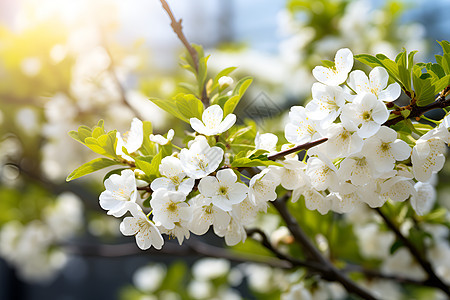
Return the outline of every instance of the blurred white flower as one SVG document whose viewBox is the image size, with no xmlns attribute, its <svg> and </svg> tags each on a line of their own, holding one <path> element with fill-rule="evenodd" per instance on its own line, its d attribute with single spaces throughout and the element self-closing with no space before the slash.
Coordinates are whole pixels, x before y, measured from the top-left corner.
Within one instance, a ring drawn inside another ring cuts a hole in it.
<svg viewBox="0 0 450 300">
<path fill-rule="evenodd" d="M 221 277 L 225 276 L 230 270 L 230 263 L 228 260 L 215 258 L 204 258 L 195 262 L 192 268 L 192 272 L 195 278 L 199 280 L 212 280 Z"/>
<path fill-rule="evenodd" d="M 160 286 L 165 277 L 166 273 L 166 269 L 165 265 L 161 264 L 154 264 L 143 267 L 139 268 L 133 275 L 133 282 L 136 287 L 141 291 L 150 293 L 156 291 Z"/>
<path fill-rule="evenodd" d="M 219 78 L 218 81 L 220 89 L 222 90 L 232 85 L 234 81 L 233 80 L 231 77 L 227 76 L 223 76 Z"/>
</svg>

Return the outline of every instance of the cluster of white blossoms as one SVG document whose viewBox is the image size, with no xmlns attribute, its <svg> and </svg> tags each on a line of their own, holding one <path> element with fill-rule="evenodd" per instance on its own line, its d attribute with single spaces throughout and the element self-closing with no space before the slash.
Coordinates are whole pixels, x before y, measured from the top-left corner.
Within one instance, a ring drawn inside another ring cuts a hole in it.
<svg viewBox="0 0 450 300">
<path fill-rule="evenodd" d="M 129 212 L 133 215 L 124 218 L 119 230 L 125 235 L 135 235 L 138 246 L 142 249 L 153 247 L 160 249 L 164 242 L 162 234 L 176 237 L 180 244 L 192 234 L 204 235 L 210 228 L 229 245 L 234 245 L 246 239 L 245 226 L 253 222 L 258 213 L 267 211 L 268 203 L 279 198 L 276 189 L 280 184 L 285 190 L 292 191 L 292 202 L 303 196 L 307 208 L 325 214 L 331 210 L 340 213 L 349 212 L 364 202 L 371 207 L 381 207 L 387 200 L 398 201 L 411 200 L 411 204 L 418 214 L 428 213 L 432 207 L 434 196 L 434 187 L 429 183 L 430 177 L 444 166 L 446 145 L 450 139 L 448 115 L 441 124 L 417 139 L 402 140 L 396 130 L 383 125 L 391 115 L 386 105 L 400 97 L 401 89 L 397 83 L 388 85 L 389 76 L 386 70 L 376 66 L 368 76 L 360 70 L 351 71 L 353 67 L 353 55 L 349 49 L 341 49 L 336 54 L 334 66 L 330 68 L 319 66 L 312 71 L 318 82 L 312 85 L 312 100 L 305 107 L 297 106 L 292 107 L 289 114 L 289 121 L 285 128 L 285 136 L 289 144 L 281 145 L 281 150 L 327 137 L 328 141 L 309 150 L 302 161 L 294 154 L 285 156 L 274 164 L 253 168 L 252 178 L 241 175 L 242 169 L 230 165 L 229 145 L 219 147 L 218 139 L 236 123 L 236 116 L 231 113 L 224 115 L 222 107 L 216 104 L 204 109 L 201 119 L 189 118 L 190 125 L 196 133 L 183 149 L 163 157 L 158 165 L 160 177 L 149 182 L 140 180 L 142 171 L 128 169 L 110 176 L 105 182 L 106 190 L 100 196 L 100 204 L 111 216 L 120 217 Z M 124 135 L 117 133 L 116 153 L 129 163 L 133 163 L 143 143 L 143 122 L 135 118 L 128 133 Z M 271 133 L 257 133 L 254 148 L 270 154 L 276 152 L 278 137 Z M 166 137 L 151 134 L 148 138 L 161 152 L 163 147 L 171 146 L 174 132 L 171 128 Z M 148 215 L 139 198 L 143 194 L 148 197 L 150 192 Z M 138 187 L 146 192 L 140 193 Z"/>
<path fill-rule="evenodd" d="M 124 218 L 119 230 L 125 235 L 135 235 L 138 246 L 143 250 L 152 247 L 160 250 L 164 242 L 161 234 L 166 234 L 177 238 L 180 244 L 193 233 L 203 235 L 212 225 L 216 234 L 224 238 L 228 245 L 234 245 L 247 237 L 243 226 L 252 220 L 251 216 L 256 215 L 256 199 L 250 201 L 248 196 L 257 193 L 265 193 L 263 185 L 257 184 L 253 190 L 240 181 L 239 173 L 227 168 L 218 170 L 219 166 L 224 161 L 224 149 L 209 145 L 206 137 L 220 134 L 231 128 L 237 120 L 233 113 L 223 117 L 223 109 L 218 105 L 212 105 L 203 112 L 202 119 L 190 118 L 191 127 L 200 134 L 188 143 L 188 147 L 163 158 L 159 166 L 160 177 L 153 180 L 150 184 L 151 192 L 150 213 L 146 215 L 140 205 L 138 189 L 139 184 L 147 184 L 135 178 L 141 171 L 123 170 L 120 174 L 113 174 L 104 182 L 106 190 L 100 195 L 100 204 L 110 215 L 121 217 L 128 212 L 133 216 Z M 135 118 L 125 139 L 118 133 L 117 154 L 128 161 L 134 161 L 131 155 L 139 150 L 143 142 L 143 123 Z M 156 144 L 165 145 L 171 142 L 175 132 L 171 129 L 166 137 L 150 134 L 149 139 Z M 122 151 L 124 147 L 127 154 Z"/>
<path fill-rule="evenodd" d="M 312 86 L 312 100 L 305 107 L 295 106 L 291 108 L 285 134 L 287 141 L 293 144 L 300 144 L 323 138 L 328 138 L 327 142 L 308 151 L 308 159 L 304 166 L 293 169 L 289 167 L 291 173 L 302 178 L 295 187 L 285 188 L 293 190 L 294 202 L 303 194 L 307 208 L 326 214 L 330 210 L 340 213 L 349 212 L 359 203 L 366 203 L 372 207 L 380 207 L 389 199 L 396 201 L 411 199 L 411 204 L 418 214 L 427 213 L 431 208 L 428 204 L 431 200 L 434 189 L 429 182 L 431 176 L 442 168 L 445 160 L 444 156 L 449 138 L 449 116 L 437 127 L 420 137 L 415 142 L 402 140 L 395 130 L 383 125 L 388 120 L 390 113 L 385 103 L 395 101 L 400 95 L 401 89 L 397 83 L 388 85 L 389 76 L 385 68 L 375 67 L 368 76 L 360 70 L 351 71 L 353 66 L 353 55 L 349 49 L 341 49 L 336 54 L 334 67 L 329 68 L 318 66 L 313 71 L 313 75 L 319 82 Z M 411 159 L 412 167 L 405 164 Z M 286 164 L 289 160 L 280 163 Z"/>
</svg>

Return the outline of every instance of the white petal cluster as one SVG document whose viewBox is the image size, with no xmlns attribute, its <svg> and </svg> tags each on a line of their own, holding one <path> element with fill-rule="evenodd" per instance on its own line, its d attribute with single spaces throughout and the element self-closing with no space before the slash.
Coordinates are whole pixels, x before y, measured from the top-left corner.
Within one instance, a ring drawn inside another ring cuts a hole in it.
<svg viewBox="0 0 450 300">
<path fill-rule="evenodd" d="M 190 177 L 196 179 L 202 178 L 208 175 L 217 169 L 222 160 L 223 160 L 224 152 L 221 148 L 214 146 L 215 147 L 210 147 L 205 137 L 203 136 L 198 136 L 190 146 L 189 149 L 182 149 L 179 155 L 183 171 Z"/>
<path fill-rule="evenodd" d="M 111 175 L 104 183 L 106 190 L 100 194 L 100 205 L 103 209 L 108 210 L 108 214 L 117 217 L 121 217 L 128 211 L 129 207 L 127 203 L 136 202 L 137 196 L 137 191 L 135 175 L 133 171 L 127 169 L 122 171 L 121 175 L 115 174 Z"/>
<path fill-rule="evenodd" d="M 395 101 L 401 94 L 400 86 L 396 83 L 388 85 L 389 75 L 384 68 L 376 67 L 368 75 L 358 70 L 351 72 L 354 58 L 349 49 L 342 49 L 337 52 L 335 59 L 335 68 L 317 67 L 312 71 L 314 76 L 319 82 L 312 85 L 312 99 L 305 107 L 295 106 L 291 108 L 288 122 L 285 128 L 285 137 L 288 142 L 295 145 L 306 143 L 323 138 L 328 138 L 327 142 L 309 150 L 305 166 L 287 159 L 281 161 L 283 168 L 278 167 L 278 175 L 284 188 L 293 191 L 292 201 L 296 201 L 302 196 L 308 209 L 316 209 L 323 214 L 331 210 L 341 213 L 348 212 L 361 203 L 365 203 L 372 207 L 380 207 L 387 201 L 403 201 L 410 199 L 413 207 L 419 215 L 429 212 L 434 202 L 434 188 L 427 183 L 433 174 L 442 169 L 445 161 L 446 144 L 449 140 L 450 117 L 446 116 L 440 125 L 414 141 L 403 137 L 395 130 L 384 125 L 390 114 L 386 103 Z M 264 174 L 260 174 L 252 178 L 250 183 L 249 200 L 255 193 L 252 184 Z M 276 196 L 267 192 L 266 199 Z M 348 87 L 341 86 L 347 80 Z M 287 177 L 295 180 L 289 181 Z"/>
</svg>

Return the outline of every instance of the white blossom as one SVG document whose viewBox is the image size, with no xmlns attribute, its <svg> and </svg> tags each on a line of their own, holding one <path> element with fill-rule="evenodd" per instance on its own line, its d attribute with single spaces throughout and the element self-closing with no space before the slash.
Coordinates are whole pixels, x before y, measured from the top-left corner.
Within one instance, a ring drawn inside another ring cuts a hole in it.
<svg viewBox="0 0 450 300">
<path fill-rule="evenodd" d="M 153 210 L 153 220 L 157 226 L 162 226 L 168 229 L 174 229 L 175 225 L 180 222 L 185 221 L 189 222 L 192 216 L 192 211 L 190 206 L 185 202 L 186 198 L 185 194 L 181 192 L 177 192 L 169 191 L 162 189 L 157 189 L 152 195 L 150 202 L 150 204 Z"/>
<path fill-rule="evenodd" d="M 258 206 L 265 210 L 266 210 L 266 202 L 275 200 L 277 198 L 277 194 L 275 191 L 276 187 L 280 184 L 280 180 L 276 173 L 272 169 L 268 168 L 258 174 L 252 177 L 249 183 L 249 188 L 248 195 L 249 199 L 253 204 Z"/>
<path fill-rule="evenodd" d="M 266 150 L 270 152 L 275 152 L 278 140 L 277 136 L 271 133 L 267 133 L 261 134 L 258 131 L 255 138 L 255 149 L 259 149 Z"/>
<path fill-rule="evenodd" d="M 167 156 L 162 159 L 159 168 L 160 173 L 165 177 L 156 178 L 151 184 L 151 189 L 154 191 L 161 188 L 171 191 L 179 191 L 187 195 L 191 192 L 195 182 L 193 178 L 186 178 L 186 175 L 183 170 L 181 162 L 178 158 L 171 156 Z"/>
<path fill-rule="evenodd" d="M 329 159 L 324 156 L 320 158 L 316 157 L 312 157 L 308 159 L 306 173 L 310 179 L 311 186 L 319 191 L 327 190 L 325 189 L 330 188 L 336 187 L 339 182 L 337 174 L 337 170 L 333 163 Z"/>
<path fill-rule="evenodd" d="M 312 87 L 312 94 L 313 100 L 307 104 L 306 108 L 308 117 L 316 121 L 321 121 L 321 125 L 328 125 L 334 121 L 339 115 L 346 101 L 346 98 L 350 98 L 351 95 L 344 92 L 342 88 L 338 86 L 327 86 L 320 83 L 314 83 Z"/>
<path fill-rule="evenodd" d="M 218 207 L 212 204 L 211 199 L 204 196 L 200 194 L 190 200 L 190 205 L 192 206 L 193 214 L 192 218 L 189 225 L 189 229 L 195 234 L 202 235 L 206 233 L 210 227 L 212 225 L 220 231 L 226 229 L 230 221 L 230 215 L 226 212 Z"/>
<path fill-rule="evenodd" d="M 414 177 L 419 181 L 423 182 L 427 182 L 431 178 L 432 174 L 441 170 L 445 162 L 445 158 L 444 154 L 446 151 L 446 146 L 443 140 L 438 137 L 433 135 L 433 130 L 426 134 L 416 141 L 416 144 L 413 148 L 411 159 L 413 168 Z"/>
<path fill-rule="evenodd" d="M 205 110 L 202 115 L 202 121 L 197 118 L 190 118 L 190 123 L 192 128 L 197 132 L 204 135 L 208 136 L 217 135 L 222 133 L 226 131 L 232 127 L 236 121 L 236 115 L 232 114 L 228 114 L 223 120 L 223 112 L 222 108 L 218 105 L 212 105 Z"/>
<path fill-rule="evenodd" d="M 300 106 L 292 106 L 289 115 L 289 122 L 285 128 L 285 136 L 288 142 L 295 144 L 302 144 L 318 139 L 322 137 L 319 131 L 319 125 L 314 121 L 308 117 L 308 113 L 304 107 Z"/>
<path fill-rule="evenodd" d="M 423 215 L 429 213 L 433 207 L 435 203 L 436 199 L 436 191 L 434 187 L 430 183 L 426 182 L 417 182 L 414 186 L 415 191 L 411 198 L 411 205 L 418 215 Z"/>
<path fill-rule="evenodd" d="M 127 155 L 123 151 L 123 146 L 129 154 L 136 152 L 141 146 L 143 142 L 143 125 L 142 121 L 136 118 L 133 118 L 130 129 L 129 131 L 122 135 L 118 131 L 116 134 L 117 141 L 116 150 L 116 154 L 121 156 L 127 160 L 134 161 L 134 159 Z"/>
<path fill-rule="evenodd" d="M 327 68 L 322 66 L 316 66 L 312 72 L 314 77 L 320 82 L 327 85 L 332 86 L 337 86 L 343 83 L 348 78 L 348 74 L 351 70 L 353 66 L 353 55 L 351 51 L 347 48 L 342 49 L 338 50 L 335 56 L 335 66 L 331 68 Z"/>
<path fill-rule="evenodd" d="M 225 89 L 227 87 L 232 85 L 234 81 L 233 80 L 231 77 L 227 76 L 223 76 L 218 79 L 218 82 L 220 89 Z"/>
<path fill-rule="evenodd" d="M 227 169 L 218 171 L 216 177 L 208 176 L 201 179 L 198 188 L 201 194 L 210 198 L 213 204 L 225 211 L 231 211 L 233 205 L 242 202 L 247 196 L 248 188 L 245 184 L 237 182 L 237 175 L 230 169 Z"/>
<path fill-rule="evenodd" d="M 215 146 L 214 147 L 210 147 L 205 137 L 203 136 L 198 136 L 191 145 L 189 149 L 182 149 L 179 155 L 181 162 L 182 168 L 186 175 L 192 178 L 197 179 L 204 177 L 208 175 L 217 169 L 222 160 L 224 155 L 224 151 L 220 148 Z"/>
<path fill-rule="evenodd" d="M 284 166 L 280 167 L 274 167 L 276 166 L 271 167 L 276 173 L 280 180 L 280 184 L 287 190 L 292 190 L 300 188 L 305 185 L 309 183 L 309 181 L 305 173 L 306 163 L 302 162 L 297 159 L 286 159 L 282 161 L 278 161 Z"/>
<path fill-rule="evenodd" d="M 367 158 L 373 160 L 375 168 L 380 172 L 384 172 L 392 170 L 396 161 L 402 161 L 408 159 L 412 150 L 410 146 L 405 142 L 403 140 L 397 139 L 397 131 L 383 125 L 376 134 L 366 140 L 362 152 L 365 154 Z"/>
<path fill-rule="evenodd" d="M 401 93 L 401 89 L 399 83 L 393 83 L 388 86 L 387 85 L 389 79 L 389 75 L 385 69 L 381 67 L 375 67 L 369 74 L 369 79 L 363 71 L 357 70 L 350 73 L 348 81 L 349 86 L 358 94 L 371 93 L 377 97 L 381 101 L 387 102 L 391 102 L 395 100 L 399 97 Z"/>
<path fill-rule="evenodd" d="M 137 245 L 140 249 L 144 250 L 148 249 L 152 246 L 157 249 L 161 249 L 164 242 L 160 232 L 153 222 L 149 220 L 147 216 L 145 215 L 137 204 L 132 205 L 130 202 L 127 206 L 133 217 L 125 217 L 120 225 L 120 231 L 125 235 L 135 235 Z"/>
<path fill-rule="evenodd" d="M 382 124 L 388 120 L 389 113 L 384 103 L 378 100 L 373 94 L 365 93 L 366 94 L 357 95 L 352 103 L 346 104 L 343 109 L 341 116 L 341 119 L 345 126 L 349 122 L 354 123 L 358 128 L 357 132 L 361 138 L 367 138 L 373 135 L 378 131 Z"/>
<path fill-rule="evenodd" d="M 172 141 L 175 133 L 173 129 L 170 129 L 167 134 L 167 137 L 165 137 L 161 135 L 156 135 L 150 134 L 149 139 L 153 142 L 163 146 L 164 145 L 166 145 Z"/>
<path fill-rule="evenodd" d="M 331 158 L 345 157 L 358 152 L 361 151 L 363 144 L 363 140 L 357 133 L 356 135 L 357 127 L 353 123 L 349 123 L 344 126 L 343 123 L 335 123 L 330 125 L 327 129 L 327 135 L 328 139 L 323 148 L 324 148 L 323 153 L 324 152 Z"/>
<path fill-rule="evenodd" d="M 128 208 L 127 203 L 136 202 L 137 196 L 137 192 L 136 181 L 135 176 L 133 171 L 126 169 L 121 172 L 121 175 L 115 174 L 111 175 L 104 183 L 106 190 L 102 192 L 99 198 L 100 202 L 100 205 L 103 209 L 108 210 L 108 214 L 117 217 L 121 217 L 127 212 Z"/>
</svg>

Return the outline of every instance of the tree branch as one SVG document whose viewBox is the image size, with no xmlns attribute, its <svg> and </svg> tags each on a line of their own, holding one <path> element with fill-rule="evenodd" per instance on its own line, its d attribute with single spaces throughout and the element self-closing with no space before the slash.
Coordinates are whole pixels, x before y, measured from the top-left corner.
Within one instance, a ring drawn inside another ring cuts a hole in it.
<svg viewBox="0 0 450 300">
<path fill-rule="evenodd" d="M 450 86 L 447 86 L 436 98 L 434 102 L 428 105 L 420 107 L 415 104 L 408 106 L 404 108 L 411 111 L 408 117 L 404 118 L 403 116 L 399 116 L 390 120 L 386 121 L 383 125 L 389 127 L 394 125 L 403 120 L 408 119 L 415 118 L 419 117 L 425 113 L 434 109 L 444 108 L 450 105 L 450 99 L 446 99 L 446 97 L 450 92 Z"/>
<path fill-rule="evenodd" d="M 133 107 L 130 103 L 127 98 L 125 89 L 124 88 L 119 79 L 115 70 L 116 68 L 114 59 L 112 54 L 107 44 L 105 39 L 103 39 L 103 46 L 106 52 L 110 59 L 110 63 L 108 67 L 108 70 L 119 92 L 122 104 L 129 108 L 135 116 L 141 119 L 142 119 L 142 116 L 138 110 Z"/>
<path fill-rule="evenodd" d="M 450 290 L 448 286 L 437 276 L 432 267 L 430 263 L 424 258 L 420 252 L 411 241 L 404 236 L 396 225 L 382 212 L 380 208 L 373 208 L 381 217 L 390 230 L 394 232 L 396 236 L 406 247 L 415 259 L 421 266 L 428 275 L 428 279 L 426 281 L 427 285 L 435 287 L 440 289 L 444 292 L 450 297 Z"/>
<path fill-rule="evenodd" d="M 268 159 L 274 161 L 278 159 L 282 158 L 290 154 L 303 150 L 307 150 L 311 148 L 321 144 L 327 141 L 329 139 L 327 138 L 323 138 L 318 140 L 300 145 L 298 145 L 294 147 L 268 156 Z"/>
<path fill-rule="evenodd" d="M 257 234 L 261 237 L 261 244 L 270 251 L 277 257 L 282 260 L 289 262 L 293 266 L 300 267 L 304 267 L 319 274 L 326 271 L 323 266 L 313 261 L 304 261 L 293 258 L 286 255 L 281 252 L 272 245 L 267 236 L 263 231 L 257 228 L 253 228 L 249 229 L 246 229 L 247 235 L 250 236 Z"/>
<path fill-rule="evenodd" d="M 325 269 L 321 274 L 322 278 L 329 281 L 336 281 L 342 284 L 345 289 L 350 293 L 355 294 L 365 299 L 369 299 L 373 300 L 378 299 L 364 289 L 362 288 L 352 281 L 332 264 L 331 262 L 326 259 L 314 245 L 308 237 L 303 231 L 293 216 L 290 214 L 284 201 L 278 200 L 271 202 L 285 222 L 288 228 L 296 240 L 303 249 L 309 253 L 310 258 L 323 265 Z"/>
<path fill-rule="evenodd" d="M 194 67 L 197 74 L 199 70 L 199 61 L 197 52 L 188 41 L 186 37 L 183 32 L 182 19 L 177 21 L 174 16 L 168 4 L 165 0 L 160 0 L 161 4 L 163 8 L 167 13 L 171 21 L 171 26 L 173 30 L 179 39 L 187 50 L 192 59 L 194 63 Z M 201 100 L 205 107 L 209 106 L 209 99 L 206 92 L 206 86 L 204 85 L 201 92 Z"/>
<path fill-rule="evenodd" d="M 75 255 L 99 257 L 113 258 L 117 258 L 140 255 L 153 256 L 167 255 L 180 256 L 178 257 L 194 256 L 218 258 L 223 258 L 233 262 L 242 263 L 248 262 L 267 265 L 274 268 L 289 269 L 293 266 L 286 261 L 264 256 L 254 255 L 236 254 L 226 249 L 214 246 L 197 241 L 190 240 L 181 246 L 176 243 L 165 243 L 164 247 L 160 250 L 152 248 L 144 251 L 138 248 L 135 243 L 131 243 L 107 245 L 92 244 L 68 243 L 62 245 L 67 252 Z"/>
</svg>

